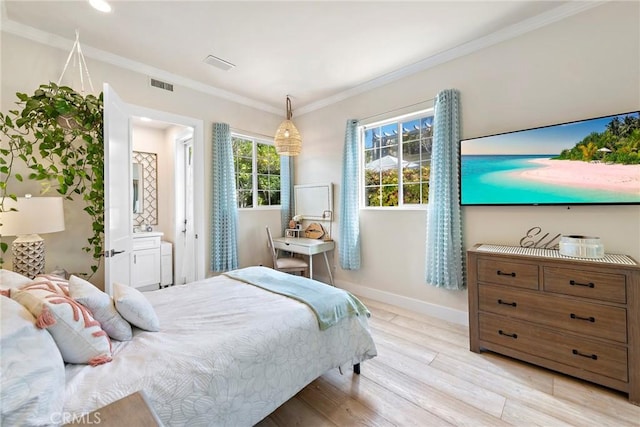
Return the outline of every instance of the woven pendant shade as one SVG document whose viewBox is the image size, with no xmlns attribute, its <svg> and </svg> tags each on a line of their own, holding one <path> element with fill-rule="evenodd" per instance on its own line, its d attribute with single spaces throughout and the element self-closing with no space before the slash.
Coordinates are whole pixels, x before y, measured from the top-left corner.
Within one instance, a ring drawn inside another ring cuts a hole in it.
<svg viewBox="0 0 640 427">
<path fill-rule="evenodd" d="M 301 136 L 298 130 L 291 120 L 292 113 L 291 112 L 291 101 L 287 95 L 286 107 L 287 109 L 287 119 L 280 124 L 276 132 L 274 139 L 274 143 L 276 151 L 279 155 L 292 156 L 296 156 L 300 154 L 302 142 Z"/>
</svg>

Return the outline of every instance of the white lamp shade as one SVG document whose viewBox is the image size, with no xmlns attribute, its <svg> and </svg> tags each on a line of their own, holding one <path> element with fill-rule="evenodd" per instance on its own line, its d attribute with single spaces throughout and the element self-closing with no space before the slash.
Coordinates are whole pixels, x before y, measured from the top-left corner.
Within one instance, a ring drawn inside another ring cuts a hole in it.
<svg viewBox="0 0 640 427">
<path fill-rule="evenodd" d="M 44 234 L 62 231 L 65 229 L 64 222 L 63 197 L 18 197 L 16 202 L 7 196 L 4 201 L 4 212 L 0 212 L 0 236 L 20 236 L 34 234 Z M 13 207 L 18 211 L 9 211 Z"/>
</svg>

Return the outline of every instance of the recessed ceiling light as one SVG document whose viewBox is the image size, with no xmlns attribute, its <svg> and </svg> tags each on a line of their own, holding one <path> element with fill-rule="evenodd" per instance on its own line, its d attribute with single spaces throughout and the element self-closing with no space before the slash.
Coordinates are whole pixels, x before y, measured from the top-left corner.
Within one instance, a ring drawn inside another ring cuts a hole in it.
<svg viewBox="0 0 640 427">
<path fill-rule="evenodd" d="M 140 117 L 140 120 L 146 122 L 150 122 L 153 120 L 147 117 Z"/>
<path fill-rule="evenodd" d="M 107 2 L 106 0 L 89 0 L 90 5 L 97 10 L 103 12 L 107 13 L 111 11 L 111 7 Z"/>
</svg>

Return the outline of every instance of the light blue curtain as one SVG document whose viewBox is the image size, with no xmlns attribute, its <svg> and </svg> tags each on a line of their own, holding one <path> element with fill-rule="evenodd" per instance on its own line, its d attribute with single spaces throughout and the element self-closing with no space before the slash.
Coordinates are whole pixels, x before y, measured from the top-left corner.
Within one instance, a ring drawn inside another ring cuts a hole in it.
<svg viewBox="0 0 640 427">
<path fill-rule="evenodd" d="M 339 259 L 341 267 L 346 270 L 358 270 L 361 264 L 360 243 L 359 214 L 359 198 L 358 194 L 359 187 L 358 166 L 358 143 L 357 130 L 358 122 L 355 120 L 348 120 L 346 126 L 343 160 L 343 167 L 340 206 L 339 227 L 340 232 L 338 249 L 339 253 Z"/>
<path fill-rule="evenodd" d="M 459 201 L 458 175 L 459 171 L 459 144 L 460 126 L 459 91 L 452 89 L 448 89 L 440 92 L 437 96 L 435 104 L 434 131 L 429 188 L 429 197 L 427 213 L 426 262 L 426 282 L 434 286 L 449 289 L 460 290 L 465 288 L 464 273 L 464 254 L 462 242 L 461 211 Z"/>
<path fill-rule="evenodd" d="M 228 124 L 220 123 L 213 123 L 212 170 L 212 222 L 211 226 L 212 236 L 211 271 L 220 272 L 232 270 L 238 268 L 238 218 L 233 155 L 230 128 Z"/>
<path fill-rule="evenodd" d="M 288 224 L 294 215 L 295 210 L 293 192 L 294 187 L 293 183 L 294 171 L 294 161 L 292 156 L 280 156 L 280 173 L 281 195 L 281 221 L 282 235 L 285 236 L 285 231 L 288 227 Z"/>
</svg>

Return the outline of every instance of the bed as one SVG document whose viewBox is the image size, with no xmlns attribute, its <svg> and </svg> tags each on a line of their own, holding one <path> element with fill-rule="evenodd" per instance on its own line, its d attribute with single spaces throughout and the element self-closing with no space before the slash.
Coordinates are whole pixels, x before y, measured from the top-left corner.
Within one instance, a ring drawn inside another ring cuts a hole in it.
<svg viewBox="0 0 640 427">
<path fill-rule="evenodd" d="M 350 315 L 335 319 L 335 324 L 322 330 L 319 319 L 311 308 L 298 300 L 272 292 L 225 275 L 205 280 L 145 293 L 156 313 L 160 323 L 159 332 L 149 332 L 134 328 L 131 341 L 112 341 L 112 361 L 98 366 L 66 364 L 63 413 L 78 416 L 92 411 L 140 390 L 145 392 L 153 409 L 166 426 L 250 426 L 256 424 L 312 381 L 332 368 L 349 368 L 375 356 L 376 349 L 364 315 Z M 304 278 L 321 293 L 330 286 Z M 269 274 L 286 275 L 263 267 L 250 268 L 269 270 Z"/>
</svg>

